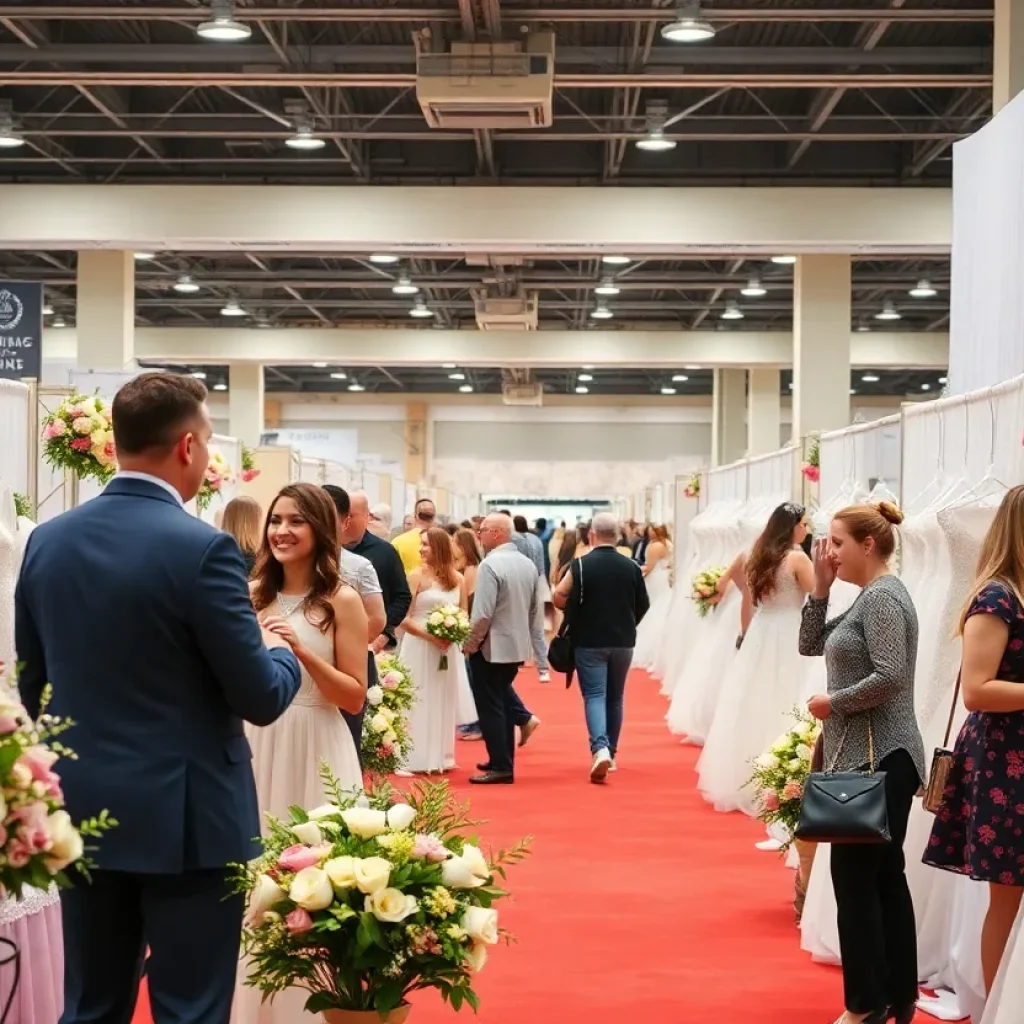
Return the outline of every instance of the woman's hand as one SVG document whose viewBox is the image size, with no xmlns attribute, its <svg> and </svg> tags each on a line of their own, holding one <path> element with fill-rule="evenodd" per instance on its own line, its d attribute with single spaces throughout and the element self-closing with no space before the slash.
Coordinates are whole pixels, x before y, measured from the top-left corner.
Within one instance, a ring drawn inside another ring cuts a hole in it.
<svg viewBox="0 0 1024 1024">
<path fill-rule="evenodd" d="M 267 616 L 261 623 L 264 629 L 284 640 L 292 649 L 297 657 L 303 652 L 304 648 L 297 634 L 288 620 L 280 616 Z"/>
<path fill-rule="evenodd" d="M 823 721 L 829 718 L 832 712 L 831 698 L 827 695 L 819 694 L 813 696 L 808 700 L 807 705 L 808 712 L 816 719 Z"/>
<path fill-rule="evenodd" d="M 450 641 L 446 639 L 432 635 L 429 635 L 429 639 L 440 651 L 444 653 L 448 652 L 452 645 Z"/>
<path fill-rule="evenodd" d="M 826 598 L 836 577 L 835 559 L 828 538 L 822 538 L 814 543 L 815 598 L 821 599 Z"/>
</svg>

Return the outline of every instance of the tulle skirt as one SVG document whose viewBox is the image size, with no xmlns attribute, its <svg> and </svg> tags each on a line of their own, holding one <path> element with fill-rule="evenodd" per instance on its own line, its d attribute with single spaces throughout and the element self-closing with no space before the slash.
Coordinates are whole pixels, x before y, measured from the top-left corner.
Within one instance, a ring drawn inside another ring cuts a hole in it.
<svg viewBox="0 0 1024 1024">
<path fill-rule="evenodd" d="M 633 661 L 634 667 L 652 669 L 658 657 L 666 636 L 673 595 L 667 572 L 656 568 L 647 578 L 647 585 L 650 602 L 650 608 L 638 626 Z"/>
<path fill-rule="evenodd" d="M 410 671 L 416 697 L 410 712 L 409 729 L 412 746 L 407 763 L 408 770 L 416 772 L 439 772 L 454 766 L 455 733 L 459 712 L 460 688 L 469 686 L 464 657 L 459 649 L 453 646 L 447 653 L 448 665 L 444 670 L 439 667 L 442 655 L 435 644 L 407 633 L 402 639 L 401 658 Z"/>
</svg>

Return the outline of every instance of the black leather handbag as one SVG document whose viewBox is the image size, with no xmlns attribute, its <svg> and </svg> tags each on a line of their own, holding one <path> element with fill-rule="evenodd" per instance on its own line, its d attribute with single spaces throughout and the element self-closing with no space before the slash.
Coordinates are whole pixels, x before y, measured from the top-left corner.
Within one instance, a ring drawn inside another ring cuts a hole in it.
<svg viewBox="0 0 1024 1024">
<path fill-rule="evenodd" d="M 839 844 L 883 844 L 891 842 L 885 784 L 886 772 L 876 770 L 871 715 L 868 711 L 869 770 L 865 772 L 835 770 L 847 736 L 849 723 L 844 732 L 835 756 L 828 771 L 811 772 L 805 784 L 801 807 L 800 819 L 794 834 L 795 838 L 803 841 Z"/>
<path fill-rule="evenodd" d="M 583 603 L 583 575 L 582 562 L 577 559 L 570 564 L 570 570 L 579 595 L 576 604 L 573 608 L 566 608 L 559 630 L 551 640 L 548 651 L 548 661 L 551 668 L 567 676 L 566 687 L 570 686 L 575 666 L 572 639 L 572 619 L 575 612 Z M 579 567 L 578 576 L 575 570 Z"/>
</svg>

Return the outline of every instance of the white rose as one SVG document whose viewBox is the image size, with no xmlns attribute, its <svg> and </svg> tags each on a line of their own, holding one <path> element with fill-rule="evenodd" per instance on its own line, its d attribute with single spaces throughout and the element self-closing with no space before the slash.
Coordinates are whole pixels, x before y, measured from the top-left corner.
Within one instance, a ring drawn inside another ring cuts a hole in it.
<svg viewBox="0 0 1024 1024">
<path fill-rule="evenodd" d="M 46 859 L 50 872 L 57 872 L 83 857 L 83 840 L 67 812 L 59 809 L 47 817 L 46 827 L 51 843 Z"/>
<path fill-rule="evenodd" d="M 382 711 L 378 711 L 371 719 L 369 724 L 371 729 L 377 733 L 384 733 L 389 729 L 390 723 L 387 718 L 383 715 Z"/>
<path fill-rule="evenodd" d="M 265 874 L 260 874 L 250 894 L 246 919 L 246 924 L 250 926 L 262 924 L 267 914 L 276 904 L 285 899 L 287 895 L 274 880 Z"/>
<path fill-rule="evenodd" d="M 291 831 L 301 842 L 311 846 L 318 845 L 323 841 L 323 836 L 319 826 L 314 820 L 292 826 Z"/>
<path fill-rule="evenodd" d="M 308 812 L 308 818 L 312 820 L 319 820 L 340 814 L 340 808 L 334 804 L 324 804 Z"/>
<path fill-rule="evenodd" d="M 486 963 L 488 955 L 486 945 L 482 943 L 474 943 L 468 953 L 468 966 L 472 972 L 478 973 L 482 970 Z"/>
<path fill-rule="evenodd" d="M 452 616 L 447 616 L 444 620 L 445 627 L 450 629 L 456 627 L 456 619 Z"/>
<path fill-rule="evenodd" d="M 340 891 L 351 889 L 356 886 L 355 859 L 351 856 L 340 856 L 327 861 L 324 868 L 335 890 Z"/>
<path fill-rule="evenodd" d="M 405 830 L 410 826 L 417 816 L 417 812 L 409 805 L 405 803 L 397 803 L 387 810 L 387 822 L 389 827 L 396 830 Z"/>
<path fill-rule="evenodd" d="M 365 911 L 371 913 L 379 921 L 389 923 L 398 923 L 415 913 L 417 909 L 417 902 L 415 898 L 393 888 L 385 888 L 366 896 L 364 907 Z"/>
<path fill-rule="evenodd" d="M 766 753 L 759 756 L 756 760 L 756 765 L 761 768 L 768 769 L 774 769 L 778 764 L 778 759 L 773 753 Z"/>
<path fill-rule="evenodd" d="M 380 857 L 367 857 L 369 858 L 356 859 L 354 863 L 354 876 L 356 884 L 360 891 L 366 894 L 371 894 L 386 888 L 390 880 L 391 866 L 390 862 Z"/>
<path fill-rule="evenodd" d="M 467 861 L 461 857 L 452 857 L 442 863 L 442 880 L 444 885 L 456 889 L 468 889 L 478 887 L 486 881 L 476 875 Z"/>
<path fill-rule="evenodd" d="M 463 848 L 462 859 L 466 861 L 474 875 L 483 880 L 488 880 L 491 876 L 491 870 L 485 858 L 479 849 L 475 845 L 466 843 Z"/>
<path fill-rule="evenodd" d="M 386 707 L 381 707 L 378 714 L 384 718 L 387 722 L 392 723 L 394 722 L 397 716 L 396 712 L 390 708 Z"/>
<path fill-rule="evenodd" d="M 380 686 L 375 685 L 368 688 L 366 692 L 366 703 L 372 707 L 376 707 L 380 705 L 384 698 L 384 691 Z"/>
<path fill-rule="evenodd" d="M 13 765 L 11 769 L 11 777 L 15 788 L 20 789 L 27 789 L 33 780 L 31 770 L 24 764 L 18 762 Z"/>
<path fill-rule="evenodd" d="M 72 426 L 73 430 L 78 434 L 84 436 L 88 436 L 92 433 L 93 425 L 91 418 L 87 416 L 81 416 L 74 419 Z"/>
<path fill-rule="evenodd" d="M 334 893 L 330 879 L 326 871 L 317 867 L 309 867 L 301 870 L 294 876 L 289 891 L 289 898 L 299 906 L 309 911 L 318 911 L 330 906 L 334 899 Z"/>
<path fill-rule="evenodd" d="M 392 747 L 397 740 L 397 734 L 392 730 L 390 729 L 381 736 L 381 742 Z"/>
<path fill-rule="evenodd" d="M 803 742 L 796 747 L 795 752 L 798 757 L 803 760 L 810 760 L 812 755 L 812 748 Z"/>
<path fill-rule="evenodd" d="M 498 941 L 498 914 L 496 910 L 477 906 L 467 908 L 461 921 L 461 926 L 469 937 L 476 943 L 482 943 L 488 945 L 495 945 Z"/>
<path fill-rule="evenodd" d="M 391 743 L 393 755 L 396 757 L 400 757 L 402 753 L 402 748 L 400 744 L 396 742 Z"/>
<path fill-rule="evenodd" d="M 385 832 L 387 828 L 387 822 L 385 812 L 365 807 L 352 807 L 341 812 L 341 817 L 351 833 L 361 838 L 372 838 Z"/>
<path fill-rule="evenodd" d="M 789 769 L 794 772 L 801 769 L 804 765 L 804 762 L 798 757 L 796 757 L 789 760 Z"/>
</svg>

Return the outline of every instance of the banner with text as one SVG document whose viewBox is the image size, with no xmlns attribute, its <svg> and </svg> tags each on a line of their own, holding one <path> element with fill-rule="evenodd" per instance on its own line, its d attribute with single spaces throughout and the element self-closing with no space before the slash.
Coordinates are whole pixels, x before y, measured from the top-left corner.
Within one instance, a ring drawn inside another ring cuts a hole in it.
<svg viewBox="0 0 1024 1024">
<path fill-rule="evenodd" d="M 18 380 L 24 378 L 39 378 L 41 374 L 41 351 L 43 324 L 43 287 L 41 283 L 0 281 L 0 378 Z"/>
</svg>

